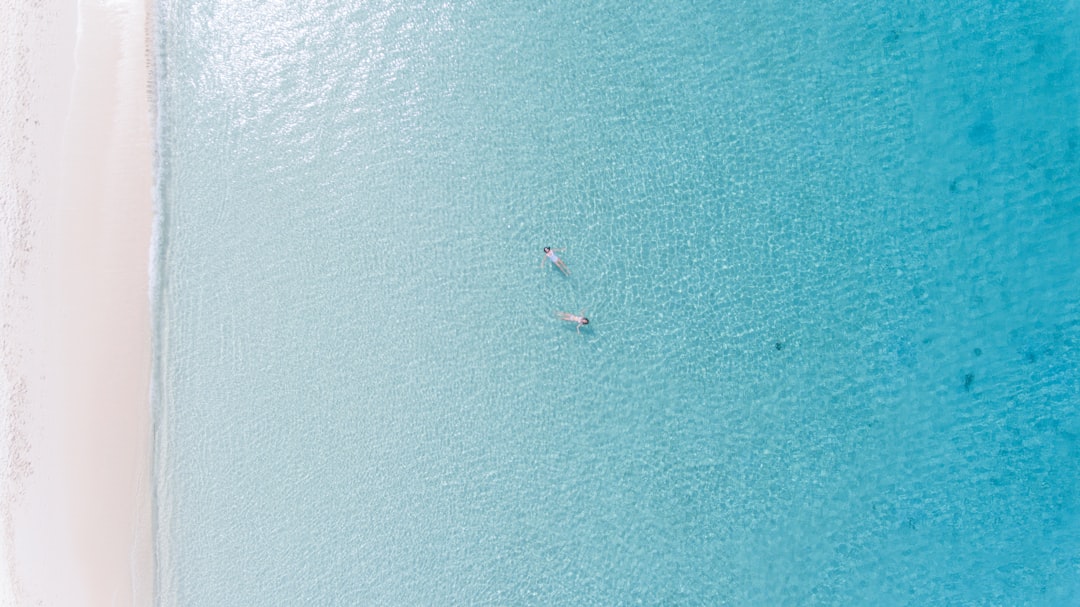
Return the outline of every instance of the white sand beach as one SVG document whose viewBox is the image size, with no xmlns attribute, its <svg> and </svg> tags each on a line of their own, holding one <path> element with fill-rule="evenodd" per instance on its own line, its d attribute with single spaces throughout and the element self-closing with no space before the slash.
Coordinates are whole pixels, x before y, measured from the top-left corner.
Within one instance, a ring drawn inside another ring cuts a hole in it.
<svg viewBox="0 0 1080 607">
<path fill-rule="evenodd" d="M 0 566 L 0 605 L 150 605 L 153 599 L 151 467 L 149 253 L 152 216 L 153 132 L 149 8 L 143 0 L 80 0 L 75 3 L 16 2 L 0 3 L 0 110 L 3 122 L 0 157 L 0 342 L 3 485 L 0 506 Z"/>
</svg>

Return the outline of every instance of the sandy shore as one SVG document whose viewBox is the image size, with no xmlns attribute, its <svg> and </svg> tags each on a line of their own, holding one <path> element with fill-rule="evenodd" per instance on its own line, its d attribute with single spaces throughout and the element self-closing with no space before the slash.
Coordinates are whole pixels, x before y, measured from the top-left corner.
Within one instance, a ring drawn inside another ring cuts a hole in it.
<svg viewBox="0 0 1080 607">
<path fill-rule="evenodd" d="M 0 544 L 0 605 L 150 605 L 153 600 L 153 575 L 149 379 L 150 373 L 149 252 L 152 215 L 153 138 L 147 10 L 145 0 L 81 0 L 76 3 L 4 3 L 0 8 L 0 76 L 5 80 L 0 106 L 4 129 L 0 154 L 0 316 L 0 349 L 4 479 L 0 518 L 3 534 Z"/>
</svg>

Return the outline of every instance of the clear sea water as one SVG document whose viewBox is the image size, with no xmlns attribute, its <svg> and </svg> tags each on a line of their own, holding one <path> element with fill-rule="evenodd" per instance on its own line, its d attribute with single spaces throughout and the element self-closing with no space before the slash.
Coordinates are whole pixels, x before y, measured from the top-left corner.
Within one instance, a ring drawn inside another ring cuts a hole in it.
<svg viewBox="0 0 1080 607">
<path fill-rule="evenodd" d="M 160 167 L 157 279 L 156 447 L 158 603 L 163 606 L 427 605 L 1080 605 L 1080 5 L 1076 0 L 1015 2 L 543 1 L 526 2 L 161 0 L 158 4 Z M 562 247 L 571 276 L 541 264 L 543 246 Z M 592 322 L 579 333 L 554 312 L 583 310 Z"/>
</svg>

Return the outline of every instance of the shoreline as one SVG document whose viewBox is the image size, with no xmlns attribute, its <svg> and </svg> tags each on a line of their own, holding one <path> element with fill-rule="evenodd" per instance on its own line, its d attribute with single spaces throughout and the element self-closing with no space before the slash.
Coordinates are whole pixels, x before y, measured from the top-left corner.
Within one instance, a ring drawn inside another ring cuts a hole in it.
<svg viewBox="0 0 1080 607">
<path fill-rule="evenodd" d="M 5 232 L 3 285 L 4 339 L 3 366 L 5 488 L 2 507 L 4 579 L 0 584 L 0 603 L 57 605 L 150 605 L 153 600 L 150 381 L 150 238 L 153 204 L 153 123 L 150 6 L 141 0 L 118 3 L 83 0 L 68 7 L 7 7 L 0 10 L 12 30 L 6 38 L 3 69 L 16 94 L 3 98 L 3 115 L 18 127 L 0 166 L 12 184 L 4 196 L 0 216 Z"/>
</svg>

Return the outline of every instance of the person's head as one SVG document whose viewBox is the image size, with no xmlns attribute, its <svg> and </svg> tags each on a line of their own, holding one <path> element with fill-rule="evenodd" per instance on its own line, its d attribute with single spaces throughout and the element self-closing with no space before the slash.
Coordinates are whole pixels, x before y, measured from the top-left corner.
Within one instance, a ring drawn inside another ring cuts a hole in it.
<svg viewBox="0 0 1080 607">
<path fill-rule="evenodd" d="M 581 321 L 581 325 L 585 325 L 589 324 L 589 320 L 587 318 L 583 317 L 582 317 Z"/>
<path fill-rule="evenodd" d="M 543 250 L 544 253 L 550 253 L 551 251 L 550 247 L 544 247 Z"/>
</svg>

